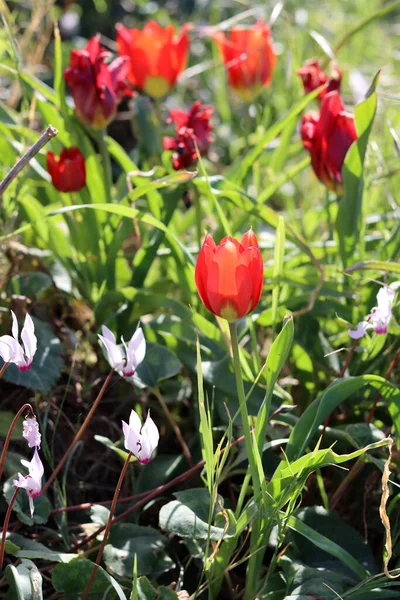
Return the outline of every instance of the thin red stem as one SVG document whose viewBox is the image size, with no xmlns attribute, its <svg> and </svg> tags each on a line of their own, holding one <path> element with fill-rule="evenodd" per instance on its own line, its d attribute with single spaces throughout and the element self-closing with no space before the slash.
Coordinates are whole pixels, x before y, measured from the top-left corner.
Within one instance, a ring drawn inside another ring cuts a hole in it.
<svg viewBox="0 0 400 600">
<path fill-rule="evenodd" d="M 104 382 L 102 387 L 91 408 L 84 421 L 69 447 L 49 478 L 43 488 L 42 493 L 45 493 L 53 482 L 56 477 L 70 455 L 73 449 L 76 445 L 83 435 L 101 400 L 107 388 L 112 376 L 114 372 L 114 369 L 112 369 Z"/>
<path fill-rule="evenodd" d="M 170 488 L 185 480 L 198 471 L 204 466 L 205 461 L 201 460 L 189 470 L 163 485 L 159 486 L 150 492 L 141 500 L 114 519 L 113 524 L 122 520 L 138 509 Z M 103 525 L 97 529 L 94 533 L 87 537 L 79 543 L 73 544 L 73 549 L 79 549 L 97 537 L 106 527 Z M 226 446 L 220 451 L 220 455 L 242 442 L 244 440 L 244 436 L 242 436 L 230 444 L 230 446 Z"/>
<path fill-rule="evenodd" d="M 100 505 L 105 506 L 112 504 L 113 500 L 105 500 L 105 501 L 81 503 L 81 504 L 62 507 L 57 508 L 50 511 L 51 515 L 65 512 L 69 512 L 82 510 L 86 510 L 96 505 Z M 126 503 L 144 497 L 150 492 L 148 490 L 143 492 L 130 496 L 123 497 L 118 499 L 118 504 Z"/>
<path fill-rule="evenodd" d="M 113 521 L 113 517 L 118 500 L 118 498 L 123 482 L 130 460 L 132 456 L 132 452 L 129 452 L 121 472 L 115 491 L 111 507 L 102 542 L 99 549 L 93 569 L 82 596 L 82 600 L 87 600 L 88 595 L 95 578 L 98 568 L 100 564 L 104 549 L 107 542 L 110 529 Z"/>
<path fill-rule="evenodd" d="M 0 571 L 2 568 L 5 548 L 6 536 L 8 528 L 10 518 L 13 507 L 20 488 L 16 487 L 15 491 L 12 497 L 9 505 L 7 511 L 4 522 L 2 531 L 2 535 L 0 549 Z"/>
<path fill-rule="evenodd" d="M 12 422 L 6 437 L 2 451 L 0 459 L 0 478 L 1 478 L 4 466 L 4 464 L 8 448 L 11 438 L 14 429 L 21 415 L 25 412 L 29 410 L 31 416 L 34 416 L 34 412 L 32 407 L 29 403 L 25 403 L 19 410 L 15 416 Z M 2 369 L 3 372 L 4 366 L 8 364 L 6 362 Z"/>
<path fill-rule="evenodd" d="M 0 379 L 1 379 L 5 371 L 10 363 L 9 362 L 5 362 L 1 369 L 0 370 Z"/>
</svg>

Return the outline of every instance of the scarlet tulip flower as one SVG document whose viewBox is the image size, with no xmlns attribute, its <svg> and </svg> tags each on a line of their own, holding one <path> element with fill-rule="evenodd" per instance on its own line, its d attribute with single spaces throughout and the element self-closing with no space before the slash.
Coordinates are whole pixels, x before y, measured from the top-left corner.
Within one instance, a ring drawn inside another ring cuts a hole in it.
<svg viewBox="0 0 400 600">
<path fill-rule="evenodd" d="M 95 129 L 103 129 L 113 120 L 116 114 L 118 105 L 123 96 L 131 96 L 133 92 L 126 83 L 126 79 L 129 68 L 129 59 L 125 57 L 119 57 L 109 64 L 104 61 L 111 55 L 100 44 L 100 36 L 98 35 L 90 39 L 85 49 L 81 50 L 71 50 L 70 65 L 64 72 L 65 81 L 70 86 L 72 95 L 74 99 L 76 111 L 78 116 L 84 124 Z"/>
<path fill-rule="evenodd" d="M 61 192 L 72 192 L 79 191 L 86 185 L 86 175 L 85 160 L 83 155 L 80 150 L 74 147 L 67 149 L 62 149 L 59 159 L 51 152 L 47 152 L 47 169 L 51 177 L 54 187 Z"/>
<path fill-rule="evenodd" d="M 195 271 L 195 279 L 198 292 L 203 303 L 209 311 L 231 322 L 236 320 L 253 311 L 259 301 L 261 295 L 263 282 L 263 263 L 256 236 L 250 229 L 242 238 L 241 243 L 229 236 L 222 239 L 219 245 L 216 245 L 212 237 L 207 233 L 199 254 Z"/>
<path fill-rule="evenodd" d="M 262 90 L 262 88 L 270 84 L 272 76 L 276 63 L 276 55 L 270 34 L 270 28 L 265 22 L 259 21 L 249 29 L 233 28 L 230 32 L 228 38 L 222 31 L 211 35 L 216 43 L 227 72 L 229 84 L 240 98 L 248 102 L 253 100 Z"/>
<path fill-rule="evenodd" d="M 338 92 L 334 91 L 327 94 L 322 101 L 319 117 L 317 113 L 308 113 L 302 117 L 301 134 L 304 147 L 308 150 L 311 156 L 311 164 L 316 175 L 325 186 L 339 194 L 343 193 L 342 169 L 346 154 L 352 144 L 357 138 L 357 134 L 353 115 L 345 111 L 344 106 Z"/>
<path fill-rule="evenodd" d="M 210 120 L 213 110 L 211 106 L 202 106 L 200 101 L 196 101 L 188 112 L 176 109 L 170 111 L 170 122 L 176 123 L 176 137 L 163 137 L 163 146 L 165 150 L 173 150 L 172 161 L 174 170 L 184 169 L 195 165 L 197 161 L 197 148 L 201 156 L 207 155 L 210 143 L 212 139 L 210 134 L 212 127 Z"/>
<path fill-rule="evenodd" d="M 319 61 L 315 59 L 311 59 L 306 61 L 302 67 L 296 72 L 302 79 L 304 91 L 307 94 L 328 82 L 328 86 L 319 93 L 318 97 L 321 101 L 325 96 L 328 93 L 335 90 L 340 91 L 342 74 L 335 64 L 331 62 L 330 70 L 331 72 L 330 77 L 320 66 Z"/>
<path fill-rule="evenodd" d="M 117 49 L 120 56 L 130 58 L 130 68 L 128 72 L 128 78 L 134 87 L 157 99 L 164 97 L 175 84 L 179 76 L 186 66 L 189 46 L 188 25 L 184 26 L 179 34 L 175 36 L 173 26 L 162 27 L 154 21 L 149 21 L 141 31 L 135 28 L 129 29 L 121 24 L 117 24 Z"/>
</svg>

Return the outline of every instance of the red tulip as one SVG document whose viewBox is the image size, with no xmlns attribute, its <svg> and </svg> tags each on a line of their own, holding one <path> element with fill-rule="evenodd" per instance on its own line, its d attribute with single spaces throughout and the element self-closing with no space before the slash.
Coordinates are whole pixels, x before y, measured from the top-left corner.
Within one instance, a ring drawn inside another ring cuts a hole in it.
<svg viewBox="0 0 400 600">
<path fill-rule="evenodd" d="M 211 236 L 207 233 L 199 254 L 195 271 L 195 279 L 198 292 L 203 303 L 209 311 L 229 321 L 234 321 L 253 311 L 259 301 L 261 295 L 263 282 L 263 263 L 256 236 L 251 229 L 242 238 L 240 243 L 235 239 L 228 236 L 222 239 L 218 247 Z"/>
<path fill-rule="evenodd" d="M 335 90 L 340 91 L 342 73 L 333 62 L 330 67 L 331 74 L 329 78 L 328 74 L 319 66 L 319 61 L 315 59 L 311 59 L 306 61 L 302 67 L 296 73 L 301 77 L 305 93 L 307 94 L 328 82 L 328 86 L 319 93 L 318 97 L 321 101 L 325 95 L 330 92 Z"/>
<path fill-rule="evenodd" d="M 272 74 L 276 63 L 276 56 L 270 33 L 270 27 L 261 20 L 248 29 L 235 28 L 230 31 L 229 39 L 223 32 L 214 33 L 212 37 L 216 42 L 227 71 L 229 84 L 238 95 L 245 101 L 251 101 L 261 92 L 263 87 L 271 83 Z"/>
<path fill-rule="evenodd" d="M 187 168 L 196 164 L 198 156 L 196 146 L 201 156 L 207 155 L 210 143 L 212 139 L 210 134 L 212 127 L 210 120 L 213 110 L 211 106 L 202 106 L 200 101 L 196 101 L 188 112 L 176 109 L 170 110 L 170 122 L 176 123 L 176 137 L 163 137 L 163 146 L 165 150 L 173 150 L 172 161 L 175 170 Z"/>
<path fill-rule="evenodd" d="M 128 72 L 128 79 L 136 88 L 157 99 L 165 96 L 174 85 L 186 65 L 189 46 L 188 25 L 184 26 L 179 35 L 175 36 L 173 25 L 164 28 L 154 21 L 150 21 L 144 27 L 142 31 L 134 28 L 130 30 L 121 24 L 117 25 L 117 49 L 120 56 L 126 56 L 130 58 L 130 68 Z"/>
<path fill-rule="evenodd" d="M 70 87 L 78 117 L 88 126 L 97 129 L 105 128 L 115 117 L 118 105 L 124 96 L 131 96 L 133 92 L 126 83 L 126 79 L 129 69 L 129 59 L 125 57 L 119 57 L 109 64 L 104 61 L 110 54 L 100 46 L 100 36 L 98 35 L 90 39 L 85 49 L 81 50 L 72 50 L 70 57 L 70 66 L 65 70 L 64 75 L 66 82 Z"/>
<path fill-rule="evenodd" d="M 47 152 L 47 169 L 51 177 L 54 187 L 61 192 L 74 192 L 79 191 L 86 185 L 86 177 L 85 160 L 83 155 L 80 150 L 74 147 L 67 149 L 62 149 L 59 159 L 51 152 Z"/>
<path fill-rule="evenodd" d="M 357 134 L 353 115 L 345 111 L 344 106 L 337 90 L 327 94 L 322 101 L 319 117 L 317 113 L 308 113 L 302 117 L 301 134 L 304 147 L 310 152 L 312 166 L 317 177 L 330 189 L 339 194 L 343 193 L 342 167 L 348 150 L 351 145 L 357 138 Z"/>
</svg>

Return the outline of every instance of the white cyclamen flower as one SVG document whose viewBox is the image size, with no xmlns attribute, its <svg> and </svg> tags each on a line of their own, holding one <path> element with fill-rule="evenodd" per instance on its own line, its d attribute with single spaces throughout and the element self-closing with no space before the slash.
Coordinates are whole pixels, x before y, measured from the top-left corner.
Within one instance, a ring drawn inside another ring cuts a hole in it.
<svg viewBox="0 0 400 600">
<path fill-rule="evenodd" d="M 125 448 L 134 454 L 138 461 L 143 464 L 150 462 L 153 453 L 158 444 L 159 438 L 159 433 L 157 427 L 151 418 L 149 411 L 143 428 L 140 419 L 136 412 L 132 410 L 128 424 L 122 421 Z"/>
<path fill-rule="evenodd" d="M 144 359 L 146 351 L 146 343 L 142 329 L 138 326 L 130 341 L 126 344 L 122 336 L 122 345 L 117 344 L 115 336 L 104 324 L 102 327 L 102 335 L 98 335 L 107 353 L 108 362 L 112 368 L 122 372 L 125 377 L 133 376 L 137 367 Z"/>
<path fill-rule="evenodd" d="M 391 308 L 395 293 L 393 290 L 386 286 L 380 289 L 377 295 L 377 306 L 372 308 L 371 312 L 366 319 L 358 324 L 356 330 L 348 330 L 349 336 L 353 339 L 360 339 L 366 333 L 367 329 L 374 329 L 377 334 L 387 334 L 388 326 L 392 317 L 392 312 Z"/>
<path fill-rule="evenodd" d="M 34 324 L 29 314 L 26 315 L 24 325 L 21 334 L 23 345 L 19 343 L 18 336 L 19 330 L 17 318 L 13 311 L 11 311 L 13 323 L 12 326 L 12 336 L 6 335 L 0 337 L 0 355 L 4 362 L 13 363 L 17 366 L 20 371 L 25 371 L 30 369 L 32 364 L 33 358 L 37 348 L 37 339 L 34 332 Z"/>
<path fill-rule="evenodd" d="M 40 495 L 42 487 L 41 482 L 44 472 L 44 468 L 38 454 L 37 448 L 35 448 L 34 455 L 31 461 L 21 460 L 21 462 L 29 471 L 29 475 L 23 476 L 18 472 L 18 480 L 13 480 L 13 486 L 25 489 L 28 495 L 31 515 L 33 517 L 34 509 L 33 498 Z"/>
<path fill-rule="evenodd" d="M 40 448 L 41 440 L 41 435 L 39 431 L 39 427 L 36 418 L 32 417 L 28 417 L 23 423 L 23 431 L 22 435 L 27 441 L 30 448 L 36 447 Z"/>
</svg>

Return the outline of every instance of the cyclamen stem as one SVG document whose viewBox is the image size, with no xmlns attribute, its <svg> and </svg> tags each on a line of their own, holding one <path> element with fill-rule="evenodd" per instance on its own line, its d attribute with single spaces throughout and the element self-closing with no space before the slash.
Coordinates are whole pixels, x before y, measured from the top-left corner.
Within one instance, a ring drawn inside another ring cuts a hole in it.
<svg viewBox="0 0 400 600">
<path fill-rule="evenodd" d="M 108 386 L 114 372 L 114 369 L 112 369 L 105 380 L 101 389 L 84 421 L 69 447 L 61 460 L 58 464 L 42 489 L 43 495 L 48 489 L 51 485 L 61 469 L 67 460 L 73 449 L 78 442 L 82 437 L 100 402 Z"/>
<path fill-rule="evenodd" d="M 0 370 L 0 379 L 1 379 L 3 375 L 10 363 L 9 362 L 5 362 L 1 369 Z"/>
<path fill-rule="evenodd" d="M 19 410 L 15 416 L 12 422 L 6 437 L 2 451 L 0 459 L 0 478 L 1 478 L 4 466 L 4 464 L 8 448 L 11 438 L 14 429 L 20 417 L 24 412 L 29 411 L 32 417 L 34 417 L 34 412 L 32 407 L 29 403 L 25 403 Z M 9 363 L 5 363 L 6 366 Z M 4 365 L 3 367 L 2 371 L 4 369 Z"/>
<path fill-rule="evenodd" d="M 107 542 L 109 533 L 112 523 L 114 514 L 118 500 L 119 495 L 123 482 L 132 454 L 133 453 L 129 452 L 121 472 L 115 491 L 107 523 L 102 542 L 99 549 L 93 569 L 82 596 L 82 600 L 87 600 L 88 595 L 91 587 L 93 583 L 102 557 L 105 546 Z"/>
<path fill-rule="evenodd" d="M 18 486 L 14 492 L 9 504 L 5 518 L 3 526 L 2 533 L 0 549 L 0 571 L 2 568 L 5 548 L 6 536 L 8 528 L 10 518 L 12 510 L 20 488 Z"/>
</svg>

